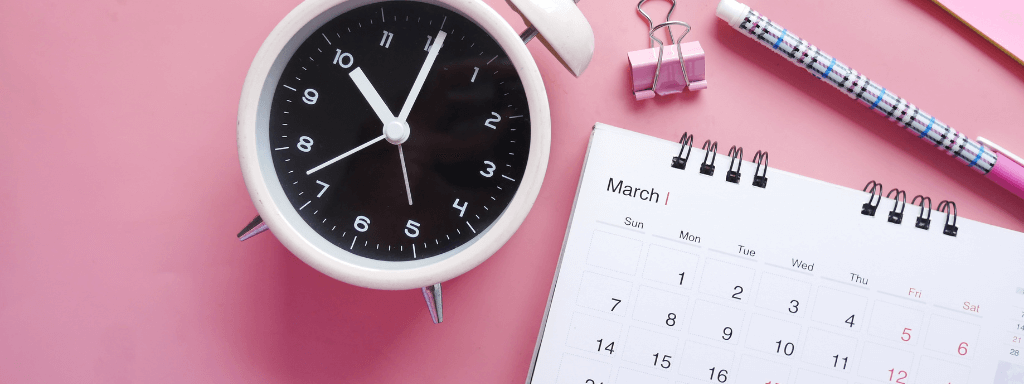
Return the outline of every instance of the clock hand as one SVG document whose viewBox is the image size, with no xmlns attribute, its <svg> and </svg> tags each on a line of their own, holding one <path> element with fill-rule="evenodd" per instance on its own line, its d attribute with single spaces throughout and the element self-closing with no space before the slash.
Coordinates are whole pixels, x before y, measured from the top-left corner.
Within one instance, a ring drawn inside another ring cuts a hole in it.
<svg viewBox="0 0 1024 384">
<path fill-rule="evenodd" d="M 405 183 L 405 187 L 407 194 L 409 205 L 413 205 L 409 180 L 405 162 L 403 149 L 400 143 L 398 146 L 401 162 L 402 170 L 404 178 Z"/>
<path fill-rule="evenodd" d="M 338 156 L 322 164 L 307 171 L 306 174 L 309 175 L 334 163 L 348 156 L 373 144 L 377 142 L 385 139 L 385 135 L 381 135 L 361 145 Z"/>
<path fill-rule="evenodd" d="M 434 62 L 447 34 L 439 30 L 438 34 L 430 48 L 428 55 L 416 78 L 411 90 L 397 118 L 401 123 L 406 121 L 413 105 L 423 85 L 425 78 Z"/>
<path fill-rule="evenodd" d="M 370 105 L 383 124 L 387 124 L 395 119 L 392 113 L 363 72 L 360 67 L 358 67 L 349 73 L 350 76 L 362 95 Z"/>
</svg>

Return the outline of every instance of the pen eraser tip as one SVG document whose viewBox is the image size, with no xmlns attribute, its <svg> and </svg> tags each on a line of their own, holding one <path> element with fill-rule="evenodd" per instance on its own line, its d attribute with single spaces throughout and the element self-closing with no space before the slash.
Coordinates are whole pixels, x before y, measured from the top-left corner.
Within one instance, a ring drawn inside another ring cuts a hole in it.
<svg viewBox="0 0 1024 384">
<path fill-rule="evenodd" d="M 734 27 L 738 26 L 743 17 L 749 12 L 750 8 L 747 6 L 734 0 L 721 0 L 716 9 L 716 15 L 723 20 L 727 22 Z"/>
</svg>

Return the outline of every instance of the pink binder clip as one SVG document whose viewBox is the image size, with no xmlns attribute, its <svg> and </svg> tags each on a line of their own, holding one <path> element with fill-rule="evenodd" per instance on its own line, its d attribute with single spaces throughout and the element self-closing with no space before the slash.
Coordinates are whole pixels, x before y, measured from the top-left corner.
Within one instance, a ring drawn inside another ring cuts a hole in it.
<svg viewBox="0 0 1024 384">
<path fill-rule="evenodd" d="M 630 64 L 634 95 L 638 101 L 653 98 L 656 94 L 661 96 L 682 92 L 685 88 L 694 91 L 707 88 L 707 82 L 705 78 L 705 54 L 698 41 L 681 44 L 682 39 L 688 34 L 691 28 L 687 23 L 679 21 L 668 21 L 669 16 L 665 16 L 667 21 L 655 26 L 646 13 L 642 11 L 641 6 L 646 0 L 641 0 L 636 9 L 648 20 L 650 27 L 651 48 L 629 52 L 627 56 Z M 662 27 L 669 27 L 670 46 L 666 47 L 662 41 L 654 37 L 655 32 Z M 670 25 L 679 25 L 687 28 L 678 39 L 673 39 Z M 675 6 L 674 2 L 668 14 L 670 15 Z M 654 42 L 658 42 L 658 47 L 654 48 Z"/>
</svg>

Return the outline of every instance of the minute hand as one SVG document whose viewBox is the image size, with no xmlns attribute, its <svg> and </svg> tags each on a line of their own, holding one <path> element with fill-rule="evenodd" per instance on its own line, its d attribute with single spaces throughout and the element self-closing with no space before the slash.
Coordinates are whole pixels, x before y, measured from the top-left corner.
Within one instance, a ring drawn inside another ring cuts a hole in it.
<svg viewBox="0 0 1024 384">
<path fill-rule="evenodd" d="M 420 91 L 427 75 L 438 54 L 439 50 L 442 46 L 447 34 L 439 30 L 438 34 L 430 48 L 426 59 L 417 76 L 410 92 L 397 118 L 398 121 L 405 122 Z"/>
</svg>

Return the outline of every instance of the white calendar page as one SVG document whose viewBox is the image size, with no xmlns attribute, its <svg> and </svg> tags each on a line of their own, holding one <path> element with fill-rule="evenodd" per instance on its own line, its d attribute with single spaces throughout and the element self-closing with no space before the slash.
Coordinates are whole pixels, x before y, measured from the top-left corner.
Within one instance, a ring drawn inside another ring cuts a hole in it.
<svg viewBox="0 0 1024 384">
<path fill-rule="evenodd" d="M 896 383 L 901 384 L 1024 383 L 1024 359 L 1020 352 L 1024 326 L 1024 235 L 960 217 L 956 238 L 942 234 L 945 215 L 934 211 L 930 231 L 914 227 L 918 206 L 907 205 L 902 225 L 886 221 L 894 201 L 883 199 L 874 218 L 859 213 L 868 194 L 770 168 L 766 188 L 753 187 L 754 164 L 743 163 L 739 184 L 724 181 L 730 158 L 719 154 L 713 177 L 697 172 L 705 153 L 695 148 L 684 171 L 669 166 L 681 145 L 598 123 L 592 137 L 529 379 L 532 383 L 587 384 L 721 384 L 791 384 Z"/>
</svg>

